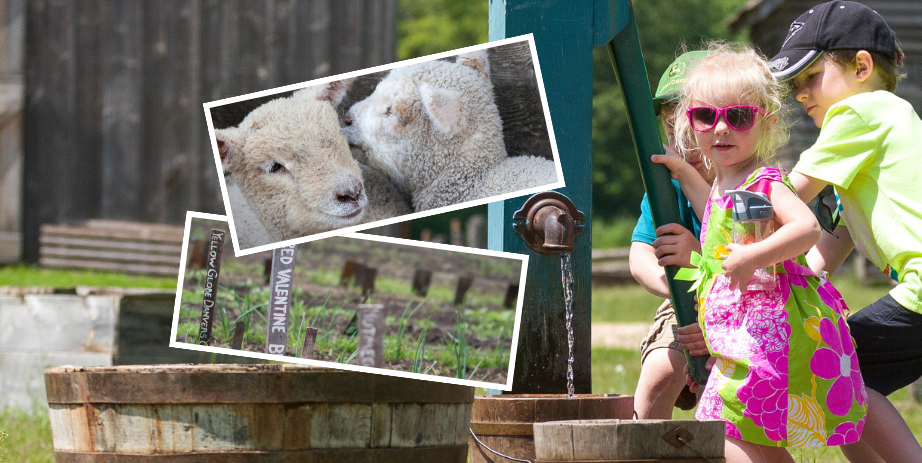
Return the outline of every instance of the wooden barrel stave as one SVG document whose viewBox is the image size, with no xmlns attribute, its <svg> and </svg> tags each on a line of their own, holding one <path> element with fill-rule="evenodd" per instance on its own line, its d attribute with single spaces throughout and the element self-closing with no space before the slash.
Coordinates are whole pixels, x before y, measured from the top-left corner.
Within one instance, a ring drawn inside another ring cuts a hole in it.
<svg viewBox="0 0 922 463">
<path fill-rule="evenodd" d="M 309 453 L 313 456 L 350 449 L 377 450 L 396 455 L 410 454 L 391 451 L 401 448 L 416 449 L 427 455 L 439 448 L 466 456 L 473 388 L 351 372 L 296 366 L 199 366 L 170 366 L 156 367 L 56 368 L 45 372 L 54 445 L 59 458 L 83 458 L 76 455 L 154 455 L 166 454 L 178 457 L 235 452 L 255 458 L 268 452 L 274 455 Z"/>
<path fill-rule="evenodd" d="M 703 462 L 708 460 L 716 462 L 723 462 L 725 421 L 719 420 L 568 420 L 538 423 L 534 425 L 536 462 L 548 463 L 611 462 Z M 667 441 L 666 436 L 675 434 L 676 428 L 680 428 L 685 443 L 676 442 L 677 446 Z"/>
<path fill-rule="evenodd" d="M 633 411 L 633 396 L 628 396 L 596 394 L 597 395 L 578 395 L 572 399 L 560 394 L 523 394 L 476 397 L 472 408 L 471 429 L 486 446 L 511 457 L 531 460 L 535 459 L 535 444 L 532 425 L 540 422 L 579 419 L 631 418 Z M 488 451 L 471 438 L 469 442 L 471 463 L 505 463 L 507 460 Z"/>
</svg>

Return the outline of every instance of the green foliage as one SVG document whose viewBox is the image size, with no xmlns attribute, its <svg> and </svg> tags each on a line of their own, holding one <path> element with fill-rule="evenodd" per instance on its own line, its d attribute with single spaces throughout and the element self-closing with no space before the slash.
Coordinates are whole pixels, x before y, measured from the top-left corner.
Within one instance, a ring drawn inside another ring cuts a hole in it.
<svg viewBox="0 0 922 463">
<path fill-rule="evenodd" d="M 34 409 L 31 413 L 15 409 L 0 409 L 0 441 L 3 445 L 0 449 L 0 462 L 37 463 L 54 462 L 52 435 L 48 411 L 44 405 L 40 408 Z"/>
<path fill-rule="evenodd" d="M 485 0 L 469 1 L 439 0 L 400 0 L 397 13 L 399 37 L 398 41 L 397 58 L 403 60 L 482 43 L 488 42 L 488 12 L 489 2 Z"/>
<path fill-rule="evenodd" d="M 596 249 L 606 249 L 624 247 L 630 246 L 632 233 L 637 221 L 636 217 L 619 216 L 609 220 L 594 215 L 592 219 L 592 247 Z M 639 203 L 636 208 L 639 212 Z"/>
<path fill-rule="evenodd" d="M 636 155 L 627 121 L 623 98 L 615 78 L 606 48 L 596 48 L 593 57 L 593 212 L 601 217 L 626 216 L 635 217 L 639 216 L 639 205 L 644 193 Z M 645 63 L 652 90 L 656 86 L 662 74 L 681 51 L 683 43 L 689 50 L 698 49 L 709 39 L 731 39 L 725 24 L 727 17 L 743 4 L 745 0 L 691 0 L 679 2 L 672 0 L 646 0 L 633 3 Z"/>
<path fill-rule="evenodd" d="M 63 288 L 73 288 L 77 286 L 106 287 L 135 287 L 139 288 L 176 289 L 177 285 L 177 277 L 160 277 L 132 275 L 116 272 L 81 270 L 70 270 L 46 269 L 31 265 L 19 264 L 0 267 L 0 286 L 33 286 Z"/>
</svg>

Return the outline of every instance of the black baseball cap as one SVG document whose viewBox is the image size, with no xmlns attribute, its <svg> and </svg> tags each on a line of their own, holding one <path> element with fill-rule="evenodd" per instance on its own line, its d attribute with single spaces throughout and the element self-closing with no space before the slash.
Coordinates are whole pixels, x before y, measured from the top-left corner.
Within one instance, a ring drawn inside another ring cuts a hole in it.
<svg viewBox="0 0 922 463">
<path fill-rule="evenodd" d="M 894 32 L 880 15 L 869 7 L 856 2 L 835 0 L 815 6 L 796 19 L 791 25 L 787 36 L 778 54 L 770 60 L 768 64 L 773 76 L 781 81 L 792 78 L 812 63 L 826 50 L 853 49 L 879 52 L 887 56 L 897 57 L 898 51 Z"/>
</svg>

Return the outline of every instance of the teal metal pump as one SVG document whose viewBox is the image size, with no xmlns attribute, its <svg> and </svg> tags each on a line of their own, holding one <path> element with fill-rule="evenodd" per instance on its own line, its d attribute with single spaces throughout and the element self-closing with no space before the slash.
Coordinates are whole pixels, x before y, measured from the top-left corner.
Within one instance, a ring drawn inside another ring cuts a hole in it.
<svg viewBox="0 0 922 463">
<path fill-rule="evenodd" d="M 640 160 L 643 181 L 649 197 L 655 225 L 679 221 L 678 206 L 666 168 L 649 162 L 650 155 L 662 152 L 650 91 L 630 2 L 626 0 L 489 0 L 489 39 L 496 40 L 533 33 L 566 187 L 560 190 L 577 210 L 585 213 L 581 234 L 573 240 L 571 255 L 573 274 L 573 372 L 575 392 L 581 395 L 591 393 L 591 303 L 592 61 L 592 47 L 607 45 L 614 52 L 612 60 L 627 104 L 631 129 Z M 522 210 L 527 198 L 522 197 L 489 204 L 488 245 L 490 249 L 530 255 L 515 365 L 512 393 L 553 394 L 567 391 L 567 346 L 560 256 L 533 251 L 513 229 L 523 221 L 512 218 L 516 211 Z M 691 286 L 673 280 L 677 268 L 667 268 L 667 277 L 681 325 L 695 322 L 693 296 L 686 290 Z M 701 384 L 705 378 L 704 359 L 693 362 L 689 359 L 692 376 Z"/>
<path fill-rule="evenodd" d="M 628 17 L 626 24 L 607 45 L 609 53 L 618 82 L 624 96 L 629 119 L 629 125 L 640 165 L 642 179 L 650 205 L 654 223 L 657 227 L 667 223 L 680 222 L 678 204 L 667 167 L 650 161 L 651 155 L 664 153 L 653 106 L 647 73 L 644 65 L 637 28 L 632 8 L 628 0 L 621 0 L 617 2 L 617 10 L 627 9 Z M 695 302 L 694 294 L 688 292 L 692 283 L 675 279 L 679 266 L 666 266 L 667 279 L 679 326 L 696 323 Z M 705 384 L 708 373 L 704 366 L 708 356 L 691 357 L 686 350 L 685 354 L 692 378 L 699 384 Z"/>
</svg>

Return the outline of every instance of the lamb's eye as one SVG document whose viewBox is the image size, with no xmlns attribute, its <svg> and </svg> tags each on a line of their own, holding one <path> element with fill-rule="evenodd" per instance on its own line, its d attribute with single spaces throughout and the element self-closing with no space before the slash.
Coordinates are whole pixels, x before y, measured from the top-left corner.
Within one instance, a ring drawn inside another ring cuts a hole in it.
<svg viewBox="0 0 922 463">
<path fill-rule="evenodd" d="M 391 105 L 386 108 L 385 115 L 385 116 L 389 116 L 393 113 Z"/>
<path fill-rule="evenodd" d="M 279 163 L 275 162 L 270 162 L 265 168 L 265 173 L 269 174 L 270 173 L 275 173 L 285 170 L 284 166 Z"/>
</svg>

